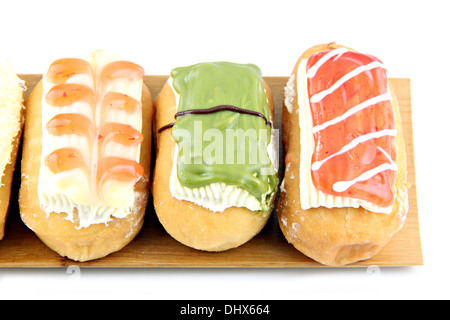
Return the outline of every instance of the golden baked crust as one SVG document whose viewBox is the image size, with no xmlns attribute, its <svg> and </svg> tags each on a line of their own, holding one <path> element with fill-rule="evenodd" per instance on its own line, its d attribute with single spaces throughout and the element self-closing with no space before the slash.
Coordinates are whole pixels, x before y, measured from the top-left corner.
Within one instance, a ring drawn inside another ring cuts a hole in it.
<svg viewBox="0 0 450 320">
<path fill-rule="evenodd" d="M 86 228 L 76 229 L 77 220 L 73 222 L 66 220 L 65 214 L 50 213 L 48 217 L 44 211 L 40 209 L 37 189 L 41 158 L 42 123 L 41 118 L 42 80 L 32 92 L 26 102 L 26 116 L 23 145 L 22 170 L 22 180 L 19 195 L 19 202 L 21 217 L 25 224 L 48 246 L 62 256 L 66 256 L 72 260 L 85 261 L 100 258 L 121 249 L 134 239 L 142 227 L 149 194 L 152 129 L 151 129 L 153 110 L 151 95 L 148 89 L 144 84 L 142 93 L 143 113 L 143 130 L 144 140 L 141 145 L 140 162 L 145 171 L 144 176 L 135 184 L 135 203 L 132 213 L 122 219 L 115 219 L 107 224 L 93 224 Z"/>
<path fill-rule="evenodd" d="M 297 94 L 294 99 L 292 113 L 288 112 L 286 106 L 283 107 L 283 142 L 285 153 L 285 161 L 286 169 L 277 207 L 277 214 L 280 227 L 288 242 L 300 251 L 311 258 L 323 264 L 333 266 L 345 265 L 374 256 L 386 245 L 394 234 L 401 229 L 405 221 L 408 209 L 407 183 L 406 172 L 407 168 L 405 144 L 402 131 L 402 126 L 398 103 L 394 93 L 391 87 L 396 127 L 398 131 L 396 139 L 398 171 L 395 180 L 394 190 L 395 198 L 392 214 L 387 214 L 370 212 L 361 208 L 338 208 L 328 209 L 324 207 L 302 210 L 300 202 L 299 177 L 300 155 L 300 135 Z M 333 43 L 315 46 L 306 51 L 298 60 L 293 72 L 297 76 L 297 70 L 301 60 L 306 59 L 315 52 L 343 47 Z M 295 83 L 295 93 L 297 88 Z"/>
<path fill-rule="evenodd" d="M 20 80 L 12 70 L 9 63 L 0 59 L 0 69 L 2 85 L 2 91 L 0 94 L 0 109 L 3 119 L 2 125 L 8 126 L 3 132 L 3 138 L 8 138 L 2 141 L 2 146 L 0 152 L 1 161 L 0 170 L 0 240 L 4 238 L 5 227 L 10 205 L 11 192 L 12 184 L 18 151 L 22 135 L 24 120 L 23 96 L 24 92 L 24 87 Z"/>
<path fill-rule="evenodd" d="M 3 239 L 6 221 L 8 215 L 12 184 L 13 177 L 16 163 L 17 155 L 19 147 L 22 134 L 23 122 L 21 120 L 20 126 L 20 130 L 16 137 L 12 140 L 13 148 L 12 152 L 10 156 L 10 163 L 6 166 L 5 170 L 1 179 L 0 188 L 0 240 Z M 23 117 L 20 118 L 23 119 Z"/>
<path fill-rule="evenodd" d="M 210 251 L 222 251 L 237 247 L 248 241 L 258 234 L 265 225 L 273 209 L 274 203 L 272 203 L 268 216 L 264 216 L 259 213 L 255 213 L 246 208 L 236 207 L 228 208 L 222 212 L 213 212 L 192 202 L 178 200 L 172 196 L 169 187 L 170 176 L 173 164 L 173 155 L 176 142 L 172 139 L 171 130 L 166 130 L 160 133 L 155 133 L 156 141 L 156 163 L 153 176 L 152 191 L 156 213 L 165 230 L 174 238 L 185 245 L 199 250 Z M 155 102 L 155 126 L 156 130 L 172 122 L 176 111 L 175 95 L 167 82 Z M 273 98 L 269 87 L 264 84 L 268 98 L 270 111 L 273 119 L 274 110 Z"/>
</svg>

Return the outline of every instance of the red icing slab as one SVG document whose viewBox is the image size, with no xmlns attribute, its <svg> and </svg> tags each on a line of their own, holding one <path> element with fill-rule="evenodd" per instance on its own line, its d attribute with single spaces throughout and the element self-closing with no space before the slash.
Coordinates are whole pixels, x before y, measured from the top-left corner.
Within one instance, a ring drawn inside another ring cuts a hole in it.
<svg viewBox="0 0 450 320">
<path fill-rule="evenodd" d="M 380 60 L 370 55 L 348 51 L 334 56 L 323 62 L 330 50 L 311 55 L 307 63 L 307 73 L 318 61 L 321 65 L 313 77 L 308 77 L 308 92 L 311 107 L 315 148 L 312 158 L 312 179 L 315 186 L 323 192 L 331 195 L 354 198 L 367 201 L 382 207 L 390 206 L 393 202 L 394 197 L 392 189 L 396 173 L 395 120 L 388 90 L 388 80 L 385 69 Z M 321 91 L 328 94 L 320 95 Z"/>
</svg>

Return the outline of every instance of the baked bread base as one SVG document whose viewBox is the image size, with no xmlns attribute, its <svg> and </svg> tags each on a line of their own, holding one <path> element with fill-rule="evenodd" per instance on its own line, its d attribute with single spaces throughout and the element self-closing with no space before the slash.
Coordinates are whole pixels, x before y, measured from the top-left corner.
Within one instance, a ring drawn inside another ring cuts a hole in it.
<svg viewBox="0 0 450 320">
<path fill-rule="evenodd" d="M 179 200 L 172 196 L 169 187 L 170 176 L 173 164 L 173 158 L 176 142 L 172 139 L 171 130 L 165 130 L 160 133 L 155 133 L 156 141 L 156 162 L 153 179 L 152 188 L 155 210 L 158 218 L 165 229 L 173 238 L 187 246 L 200 250 L 216 252 L 235 248 L 247 242 L 260 232 L 269 218 L 274 206 L 275 198 L 274 196 L 270 209 L 265 215 L 260 212 L 253 212 L 246 208 L 238 207 L 230 207 L 221 212 L 214 212 L 192 202 Z M 176 111 L 176 98 L 170 86 L 167 82 L 155 102 L 155 130 L 173 122 Z M 269 108 L 273 119 L 273 98 L 268 86 L 264 83 L 269 102 Z"/>
<path fill-rule="evenodd" d="M 0 151 L 1 162 L 0 185 L 0 240 L 3 239 L 5 232 L 5 226 L 9 211 L 13 179 L 17 156 L 21 140 L 24 121 L 23 95 L 25 88 L 22 82 L 13 72 L 7 61 L 0 60 L 0 69 L 1 74 L 0 81 L 4 82 L 2 85 L 1 101 L 2 107 L 2 125 L 7 126 L 3 132 L 3 137 L 7 141 L 2 141 L 2 147 Z"/>
<path fill-rule="evenodd" d="M 151 151 L 151 127 L 153 110 L 151 95 L 148 89 L 144 84 L 142 93 L 143 113 L 143 130 L 144 140 L 141 145 L 140 162 L 145 171 L 144 176 L 135 184 L 135 202 L 133 210 L 125 219 L 114 219 L 106 224 L 93 224 L 86 228 L 77 228 L 77 215 L 75 209 L 74 216 L 74 223 L 66 219 L 66 215 L 62 213 L 51 213 L 47 216 L 46 212 L 40 208 L 37 190 L 39 173 L 41 161 L 41 141 L 42 133 L 41 116 L 42 82 L 39 82 L 26 101 L 26 116 L 23 147 L 22 168 L 22 180 L 19 195 L 19 202 L 21 217 L 24 223 L 49 247 L 60 255 L 78 261 L 86 261 L 101 258 L 124 247 L 133 240 L 142 227 L 149 194 Z"/>
<path fill-rule="evenodd" d="M 283 144 L 285 148 L 285 162 L 286 168 L 277 208 L 277 214 L 280 227 L 287 241 L 307 256 L 325 265 L 332 266 L 340 266 L 371 258 L 379 252 L 402 227 L 406 218 L 408 209 L 407 180 L 407 168 L 405 144 L 402 132 L 402 126 L 398 103 L 391 87 L 396 128 L 398 132 L 396 139 L 398 170 L 393 189 L 395 197 L 391 214 L 378 213 L 370 212 L 362 208 L 336 208 L 330 209 L 323 207 L 301 210 L 299 183 L 300 149 L 300 133 L 297 95 L 294 100 L 291 114 L 284 105 L 282 118 L 283 124 Z M 308 58 L 312 53 L 343 47 L 333 43 L 326 45 L 318 45 L 306 51 L 300 58 L 295 67 L 294 72 L 296 75 L 300 60 Z M 297 92 L 297 81 L 295 81 L 295 92 Z"/>
<path fill-rule="evenodd" d="M 3 239 L 4 235 L 6 221 L 8 216 L 12 185 L 13 179 L 17 156 L 18 151 L 22 134 L 23 120 L 20 125 L 20 130 L 16 137 L 12 140 L 13 148 L 12 152 L 10 156 L 10 163 L 6 166 L 5 170 L 1 179 L 0 196 L 0 240 Z"/>
</svg>

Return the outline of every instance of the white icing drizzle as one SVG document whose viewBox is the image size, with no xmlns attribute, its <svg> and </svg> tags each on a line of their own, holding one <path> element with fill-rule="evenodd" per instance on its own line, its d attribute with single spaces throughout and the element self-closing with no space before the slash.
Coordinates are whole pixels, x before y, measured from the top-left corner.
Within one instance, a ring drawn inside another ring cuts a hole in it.
<svg viewBox="0 0 450 320">
<path fill-rule="evenodd" d="M 370 179 L 377 174 L 387 170 L 397 171 L 398 169 L 397 165 L 393 161 L 386 151 L 379 147 L 378 148 L 388 159 L 391 163 L 384 163 L 373 169 L 368 170 L 356 178 L 352 180 L 348 181 L 340 181 L 333 184 L 333 190 L 337 192 L 344 192 L 356 183 L 359 182 L 365 181 Z"/>
<path fill-rule="evenodd" d="M 354 148 L 358 145 L 369 140 L 379 138 L 385 136 L 391 136 L 395 137 L 397 134 L 397 129 L 386 129 L 374 132 L 359 136 L 343 147 L 336 153 L 333 154 L 322 160 L 314 162 L 311 167 L 313 171 L 318 171 L 323 164 L 329 160 Z"/>
<path fill-rule="evenodd" d="M 366 65 L 358 67 L 341 78 L 329 88 L 316 94 L 311 97 L 311 103 L 317 103 L 324 99 L 327 96 L 332 93 L 340 87 L 346 82 L 356 76 L 366 71 L 367 71 L 378 68 L 385 68 L 385 66 L 381 63 L 379 61 L 375 61 Z"/>
<path fill-rule="evenodd" d="M 338 49 L 330 51 L 321 58 L 308 70 L 307 75 L 308 78 L 313 78 L 316 74 L 320 67 L 327 62 L 327 61 L 336 56 L 335 60 L 339 58 L 343 54 L 349 51 L 348 49 L 344 48 L 338 48 Z"/>
<path fill-rule="evenodd" d="M 368 107 L 376 104 L 382 102 L 391 100 L 392 98 L 391 94 L 388 92 L 372 98 L 371 98 L 352 108 L 347 111 L 342 115 L 335 118 L 324 123 L 320 125 L 315 126 L 312 130 L 313 134 L 325 129 L 326 128 L 331 125 L 333 125 L 345 120 L 346 119 L 352 115 Z"/>
<path fill-rule="evenodd" d="M 392 170 L 397 171 L 398 169 L 397 165 L 392 159 L 390 156 L 385 150 L 378 146 L 377 148 L 384 154 L 391 164 L 392 168 Z"/>
</svg>

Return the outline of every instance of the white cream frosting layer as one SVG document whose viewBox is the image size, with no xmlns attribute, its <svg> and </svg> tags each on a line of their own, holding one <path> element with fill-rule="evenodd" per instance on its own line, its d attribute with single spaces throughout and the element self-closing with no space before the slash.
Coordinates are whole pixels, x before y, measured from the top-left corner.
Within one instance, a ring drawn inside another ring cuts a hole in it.
<svg viewBox="0 0 450 320">
<path fill-rule="evenodd" d="M 192 202 L 198 205 L 206 208 L 214 212 L 221 212 L 230 207 L 245 207 L 252 211 L 256 211 L 265 210 L 260 201 L 246 190 L 238 186 L 228 185 L 224 183 L 213 183 L 203 187 L 197 188 L 189 188 L 182 185 L 179 181 L 177 174 L 178 147 L 176 146 L 174 150 L 173 159 L 173 164 L 170 177 L 169 188 L 172 196 L 177 199 Z M 275 130 L 272 128 L 271 140 L 268 146 L 268 154 L 273 166 L 276 171 L 278 170 L 278 159 L 276 150 L 275 135 Z M 178 109 L 180 96 L 173 87 L 173 79 L 171 76 L 168 81 L 176 98 L 176 104 Z M 273 192 L 270 194 L 266 194 L 265 197 L 271 197 Z M 269 121 L 273 124 L 272 117 Z"/>
<path fill-rule="evenodd" d="M 93 190 L 96 183 L 95 178 L 81 169 L 75 169 L 55 174 L 44 165 L 46 156 L 61 148 L 72 147 L 80 152 L 86 164 L 91 164 L 91 169 L 96 170 L 98 150 L 97 146 L 91 146 L 91 141 L 85 137 L 74 134 L 70 134 L 59 136 L 49 134 L 46 128 L 47 122 L 59 113 L 74 113 L 86 115 L 98 127 L 102 123 L 114 122 L 131 125 L 140 132 L 142 131 L 142 114 L 128 114 L 124 111 L 110 109 L 108 118 L 101 120 L 99 105 L 102 99 L 98 99 L 94 114 L 89 105 L 83 101 L 76 102 L 69 106 L 55 107 L 47 104 L 45 97 L 54 84 L 48 81 L 44 73 L 43 82 L 42 115 L 42 146 L 41 163 L 38 186 L 38 195 L 41 208 L 48 214 L 52 212 L 67 214 L 66 220 L 74 222 L 74 212 L 78 213 L 79 228 L 87 227 L 93 224 L 107 223 L 114 218 L 124 218 L 131 213 L 135 201 L 134 184 L 112 180 L 107 181 L 101 190 Z M 66 83 L 70 83 L 86 85 L 96 92 L 97 80 L 103 67 L 114 61 L 122 60 L 106 51 L 97 51 L 88 56 L 78 58 L 88 61 L 96 72 L 96 80 L 83 74 L 70 77 Z M 116 92 L 127 95 L 141 102 L 142 79 L 131 81 L 123 79 L 117 79 L 109 82 L 101 97 L 108 92 Z M 110 141 L 104 145 L 102 157 L 114 156 L 139 162 L 140 156 L 140 145 L 129 147 Z"/>
<path fill-rule="evenodd" d="M 300 158 L 300 169 L 299 173 L 300 179 L 300 194 L 301 206 L 303 210 L 320 207 L 335 208 L 351 207 L 355 208 L 362 207 L 367 210 L 374 212 L 388 214 L 392 212 L 392 206 L 386 207 L 381 207 L 367 201 L 346 197 L 336 196 L 325 193 L 316 188 L 312 180 L 311 169 L 311 162 L 315 147 L 315 143 L 313 133 L 313 127 L 312 116 L 309 98 L 307 90 L 307 80 L 306 67 L 307 61 L 305 58 L 299 65 L 297 73 L 297 90 L 299 110 L 298 115 L 301 135 L 300 136 L 301 151 Z M 285 101 L 293 102 L 295 93 L 293 90 L 285 89 Z M 292 112 L 292 106 L 291 109 L 287 111 Z"/>
</svg>

